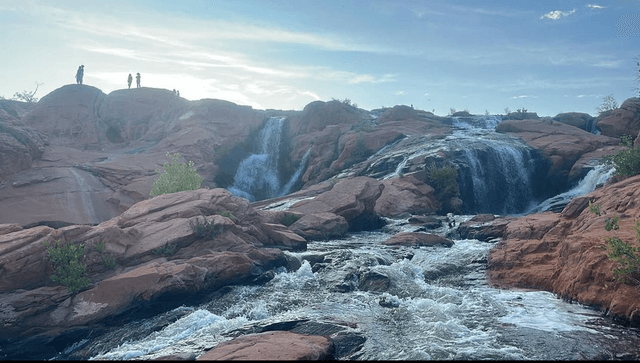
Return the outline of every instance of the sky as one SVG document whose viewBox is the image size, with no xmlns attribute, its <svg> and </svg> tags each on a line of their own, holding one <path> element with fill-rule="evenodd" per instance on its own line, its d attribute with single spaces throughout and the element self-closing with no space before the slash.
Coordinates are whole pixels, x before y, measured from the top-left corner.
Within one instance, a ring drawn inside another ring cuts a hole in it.
<svg viewBox="0 0 640 363">
<path fill-rule="evenodd" d="M 33 0 L 0 0 L 0 96 L 10 99 L 17 92 L 37 90 L 36 97 L 42 97 L 60 87 L 74 83 L 78 65 L 85 65 L 84 82 L 107 93 L 127 88 L 127 75 L 141 73 L 141 86 L 177 90 L 187 100 L 220 99 L 259 109 L 301 110 L 312 101 L 348 100 L 366 110 L 405 104 L 443 116 L 453 110 L 497 114 L 523 109 L 550 117 L 562 112 L 584 112 L 595 116 L 605 96 L 612 95 L 618 104 L 637 95 L 638 59 L 640 55 L 640 0 L 536 1 L 507 0 L 489 1 L 426 0 L 179 0 L 41 1 Z"/>
</svg>

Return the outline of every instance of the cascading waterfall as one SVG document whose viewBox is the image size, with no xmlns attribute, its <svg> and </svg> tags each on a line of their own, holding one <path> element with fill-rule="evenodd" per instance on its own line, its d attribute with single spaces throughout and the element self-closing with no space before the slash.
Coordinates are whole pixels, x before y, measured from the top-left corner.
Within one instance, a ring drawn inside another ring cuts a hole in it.
<svg viewBox="0 0 640 363">
<path fill-rule="evenodd" d="M 467 148 L 461 149 L 459 158 L 462 162 L 459 166 L 460 192 L 467 211 L 473 213 L 516 214 L 526 211 L 533 202 L 533 181 L 535 173 L 535 165 L 531 151 L 526 147 L 499 140 L 486 139 L 481 142 L 486 146 L 482 148 Z"/>
<path fill-rule="evenodd" d="M 256 154 L 251 155 L 242 161 L 239 165 L 234 178 L 234 184 L 228 188 L 234 195 L 245 198 L 253 202 L 259 196 L 265 199 L 281 196 L 288 194 L 293 186 L 298 180 L 305 169 L 311 149 L 307 151 L 299 167 L 287 183 L 282 188 L 278 175 L 278 162 L 280 155 L 281 138 L 285 117 L 272 117 L 267 120 L 259 135 L 260 140 L 259 149 Z"/>
<path fill-rule="evenodd" d="M 554 212 L 561 212 L 564 207 L 574 198 L 588 193 L 596 189 L 597 186 L 602 184 L 608 180 L 612 176 L 615 171 L 614 167 L 607 165 L 600 164 L 591 169 L 585 176 L 575 187 L 566 192 L 557 195 L 544 201 L 534 208 L 527 212 L 530 213 L 537 213 L 550 210 Z"/>
</svg>

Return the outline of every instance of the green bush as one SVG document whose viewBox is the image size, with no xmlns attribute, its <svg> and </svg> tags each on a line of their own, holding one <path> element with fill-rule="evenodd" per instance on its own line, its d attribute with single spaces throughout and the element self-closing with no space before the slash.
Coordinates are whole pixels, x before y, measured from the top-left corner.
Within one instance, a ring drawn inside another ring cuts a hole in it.
<svg viewBox="0 0 640 363">
<path fill-rule="evenodd" d="M 615 175 L 626 176 L 632 176 L 640 174 L 640 147 L 633 147 L 633 142 L 631 136 L 625 134 L 621 139 L 621 145 L 627 147 L 627 150 L 622 150 L 612 155 L 607 156 L 603 158 L 606 164 L 611 165 L 615 168 Z"/>
<path fill-rule="evenodd" d="M 172 159 L 171 163 L 164 163 L 163 165 L 164 171 L 154 183 L 149 196 L 155 196 L 189 190 L 195 190 L 199 188 L 203 180 L 203 178 L 198 174 L 193 161 L 188 161 L 188 163 L 179 163 L 180 154 L 178 153 L 173 154 L 167 153 L 167 157 Z M 156 173 L 160 174 L 160 170 L 156 170 Z"/>
<path fill-rule="evenodd" d="M 640 271 L 640 247 L 635 247 L 628 243 L 621 240 L 615 236 L 605 238 L 607 245 L 600 247 L 607 252 L 607 257 L 611 260 L 618 262 L 619 266 L 613 269 L 614 279 L 624 283 L 629 279 L 635 281 L 636 284 L 640 284 L 634 276 Z M 605 218 L 605 230 L 609 231 L 614 230 L 620 230 L 618 225 L 619 217 L 614 215 L 614 218 Z M 594 205 L 590 200 L 589 205 L 590 212 L 598 216 L 602 215 L 601 214 L 599 205 Z M 634 227 L 639 244 L 640 242 L 640 221 L 636 220 Z"/>
<path fill-rule="evenodd" d="M 450 208 L 449 203 L 450 200 L 455 197 L 459 197 L 458 172 L 457 168 L 449 165 L 438 166 L 434 163 L 432 163 L 426 168 L 427 174 L 427 178 L 426 183 L 433 187 L 436 200 L 442 205 L 441 210 L 446 211 Z"/>
<path fill-rule="evenodd" d="M 161 255 L 169 256 L 174 254 L 176 249 L 176 246 L 172 244 L 168 244 L 161 247 L 159 247 L 153 250 L 154 253 Z"/>
<path fill-rule="evenodd" d="M 214 239 L 218 234 L 222 232 L 223 228 L 224 227 L 216 225 L 213 221 L 208 221 L 204 217 L 201 221 L 200 218 L 196 218 L 195 222 L 192 222 L 191 225 L 192 230 L 196 236 L 196 237 L 204 239 Z"/>
<path fill-rule="evenodd" d="M 54 265 L 55 273 L 51 276 L 51 280 L 59 283 L 67 287 L 69 293 L 74 293 L 85 288 L 91 284 L 90 280 L 87 276 L 87 271 L 86 267 L 80 260 L 84 255 L 84 244 L 79 244 L 75 245 L 71 243 L 66 243 L 63 247 L 58 239 L 54 245 L 50 245 L 48 241 L 45 244 L 50 262 Z"/>
</svg>

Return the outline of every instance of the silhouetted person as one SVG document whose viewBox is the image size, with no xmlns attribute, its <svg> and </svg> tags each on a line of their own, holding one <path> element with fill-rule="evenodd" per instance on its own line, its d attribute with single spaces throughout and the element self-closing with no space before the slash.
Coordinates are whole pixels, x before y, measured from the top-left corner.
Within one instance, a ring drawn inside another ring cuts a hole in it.
<svg viewBox="0 0 640 363">
<path fill-rule="evenodd" d="M 136 77 L 137 87 L 138 88 L 142 87 L 140 85 L 140 81 L 141 77 L 140 73 L 137 73 Z"/>
<path fill-rule="evenodd" d="M 180 97 L 180 93 L 178 89 L 177 92 L 177 96 Z"/>
<path fill-rule="evenodd" d="M 130 89 L 133 78 L 131 74 L 129 74 L 128 77 L 128 88 Z"/>
<path fill-rule="evenodd" d="M 82 84 L 83 81 L 84 65 L 80 65 L 78 69 L 76 74 L 76 78 L 77 84 Z"/>
</svg>

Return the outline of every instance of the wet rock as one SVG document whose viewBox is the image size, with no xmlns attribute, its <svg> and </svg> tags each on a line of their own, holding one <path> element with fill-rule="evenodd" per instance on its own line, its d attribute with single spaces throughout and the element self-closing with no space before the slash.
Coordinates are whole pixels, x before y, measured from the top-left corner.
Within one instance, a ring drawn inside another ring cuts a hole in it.
<svg viewBox="0 0 640 363">
<path fill-rule="evenodd" d="M 322 360 L 331 359 L 333 351 L 333 344 L 327 337 L 298 334 L 285 331 L 273 331 L 268 332 L 243 336 L 221 343 L 203 355 L 197 358 L 198 361 L 217 360 Z"/>
<path fill-rule="evenodd" d="M 419 225 L 426 229 L 436 229 L 442 227 L 443 221 L 433 216 L 414 215 L 407 220 L 411 224 Z"/>
<path fill-rule="evenodd" d="M 316 213 L 307 214 L 292 224 L 289 228 L 297 234 L 309 240 L 323 240 L 342 237 L 346 234 L 349 228 L 349 225 L 345 218 L 336 214 L 328 212 Z"/>
<path fill-rule="evenodd" d="M 391 281 L 389 277 L 381 273 L 373 271 L 368 271 L 362 275 L 359 280 L 359 289 L 363 291 L 372 291 L 379 292 L 388 291 Z"/>
<path fill-rule="evenodd" d="M 453 246 L 454 242 L 450 239 L 438 235 L 425 233 L 402 232 L 395 235 L 388 239 L 384 244 L 390 246 L 440 246 L 449 247 Z"/>
<path fill-rule="evenodd" d="M 513 218 L 508 217 L 498 218 L 491 214 L 481 214 L 473 217 L 471 220 L 464 222 L 458 226 L 456 232 L 460 239 L 477 239 L 485 242 L 502 237 L 507 225 Z"/>
</svg>

